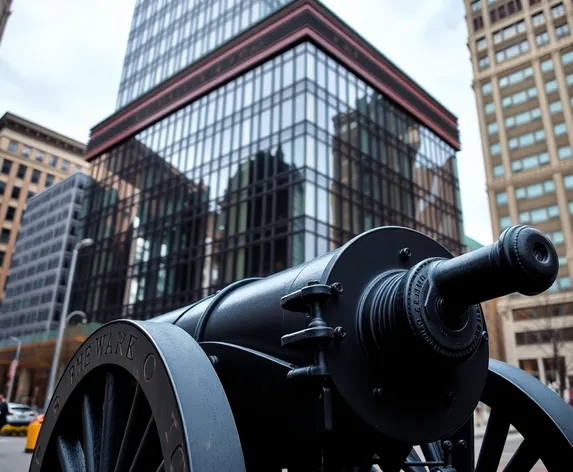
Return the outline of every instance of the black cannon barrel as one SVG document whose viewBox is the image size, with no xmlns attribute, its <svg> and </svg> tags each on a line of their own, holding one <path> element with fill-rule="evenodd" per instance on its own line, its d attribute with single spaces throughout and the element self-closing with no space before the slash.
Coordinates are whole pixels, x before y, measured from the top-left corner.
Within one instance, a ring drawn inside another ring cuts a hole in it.
<svg viewBox="0 0 573 472">
<path fill-rule="evenodd" d="M 504 231 L 497 242 L 490 245 L 452 259 L 439 262 L 432 270 L 432 276 L 442 297 L 459 305 L 469 305 L 479 303 L 515 292 L 530 296 L 539 294 L 548 289 L 555 281 L 558 271 L 558 258 L 554 245 L 544 234 L 534 228 L 526 226 L 513 226 Z"/>
</svg>

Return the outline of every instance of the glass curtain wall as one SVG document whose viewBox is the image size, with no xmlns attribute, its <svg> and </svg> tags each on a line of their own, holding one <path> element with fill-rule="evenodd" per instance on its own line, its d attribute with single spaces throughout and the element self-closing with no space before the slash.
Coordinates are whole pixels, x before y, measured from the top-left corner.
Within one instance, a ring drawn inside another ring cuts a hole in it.
<svg viewBox="0 0 573 472">
<path fill-rule="evenodd" d="M 138 0 L 135 7 L 123 68 L 116 106 L 119 109 L 239 34 L 273 13 L 291 0 Z"/>
<path fill-rule="evenodd" d="M 96 182 L 88 193 L 82 237 L 92 237 L 97 243 L 85 251 L 78 273 L 75 304 L 103 321 L 121 316 L 145 318 L 185 305 L 239 279 L 252 276 L 263 276 L 311 259 L 337 247 L 362 231 L 388 224 L 409 226 L 431 235 L 455 253 L 461 253 L 461 217 L 455 151 L 441 139 L 310 43 L 301 44 L 189 105 L 93 161 L 92 175 Z"/>
</svg>

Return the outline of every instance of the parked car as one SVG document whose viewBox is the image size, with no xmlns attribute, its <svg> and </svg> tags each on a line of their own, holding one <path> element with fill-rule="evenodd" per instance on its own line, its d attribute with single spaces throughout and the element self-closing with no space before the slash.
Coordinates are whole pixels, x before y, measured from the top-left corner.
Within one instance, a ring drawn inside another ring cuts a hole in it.
<svg viewBox="0 0 573 472">
<path fill-rule="evenodd" d="M 17 426 L 27 425 L 37 417 L 37 413 L 28 405 L 13 403 L 8 403 L 8 407 L 7 424 Z"/>
</svg>

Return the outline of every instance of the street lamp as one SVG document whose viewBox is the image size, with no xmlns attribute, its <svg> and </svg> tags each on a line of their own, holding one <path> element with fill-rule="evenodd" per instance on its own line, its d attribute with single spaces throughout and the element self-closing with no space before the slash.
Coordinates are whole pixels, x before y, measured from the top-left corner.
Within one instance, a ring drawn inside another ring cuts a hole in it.
<svg viewBox="0 0 573 472">
<path fill-rule="evenodd" d="M 72 316 L 73 315 L 77 314 L 77 312 L 73 312 L 68 315 L 65 315 L 68 310 L 71 293 L 77 260 L 78 254 L 80 249 L 90 246 L 95 242 L 91 239 L 87 238 L 78 242 L 73 250 L 66 290 L 59 322 L 59 326 L 54 355 L 52 363 L 44 409 L 46 412 L 53 393 L 59 362 L 64 333 L 67 323 Z M 84 324 L 87 319 L 84 313 Z"/>
<path fill-rule="evenodd" d="M 15 356 L 11 362 L 9 374 L 10 378 L 10 382 L 9 387 L 7 394 L 6 402 L 9 403 L 11 399 L 12 395 L 15 377 L 20 355 L 22 341 L 16 337 L 11 337 L 9 338 L 17 343 L 17 348 Z"/>
</svg>

